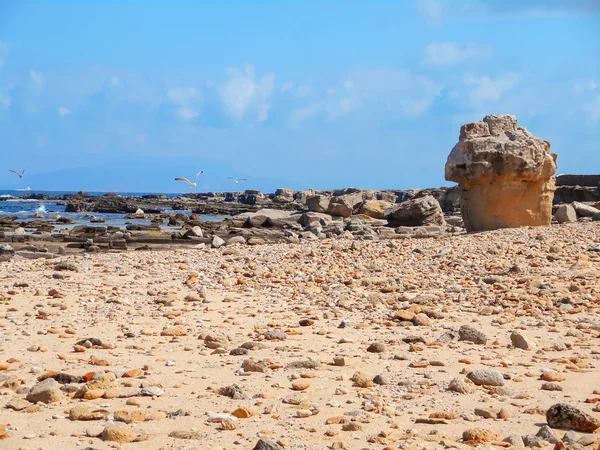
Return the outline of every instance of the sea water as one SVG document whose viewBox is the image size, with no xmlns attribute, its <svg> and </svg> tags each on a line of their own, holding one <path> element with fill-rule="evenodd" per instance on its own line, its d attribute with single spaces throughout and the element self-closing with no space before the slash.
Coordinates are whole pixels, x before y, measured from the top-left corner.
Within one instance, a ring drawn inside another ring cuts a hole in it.
<svg viewBox="0 0 600 450">
<path fill-rule="evenodd" d="M 24 199 L 16 198 L 24 193 L 19 191 L 0 191 L 0 216 L 16 216 L 18 222 L 39 219 L 52 221 L 59 217 L 64 217 L 73 220 L 76 224 L 55 224 L 55 230 L 68 229 L 78 225 L 103 226 L 112 226 L 124 229 L 129 224 L 151 225 L 151 219 L 126 219 L 127 214 L 86 212 L 76 213 L 65 212 L 66 206 L 55 200 L 44 200 Z M 77 193 L 75 192 L 37 191 L 28 191 L 27 194 L 44 194 L 52 196 L 58 196 Z M 229 216 L 216 216 L 201 214 L 200 221 L 221 221 Z M 176 212 L 190 216 L 191 211 L 175 211 L 169 208 L 159 208 L 167 213 Z M 144 193 L 122 193 L 119 195 L 140 197 L 144 195 L 151 195 Z M 105 219 L 104 223 L 93 223 L 92 217 L 98 219 Z M 168 197 L 174 198 L 180 194 L 164 194 Z M 106 193 L 94 193 L 89 195 L 101 196 Z M 164 223 L 161 228 L 172 230 Z"/>
</svg>

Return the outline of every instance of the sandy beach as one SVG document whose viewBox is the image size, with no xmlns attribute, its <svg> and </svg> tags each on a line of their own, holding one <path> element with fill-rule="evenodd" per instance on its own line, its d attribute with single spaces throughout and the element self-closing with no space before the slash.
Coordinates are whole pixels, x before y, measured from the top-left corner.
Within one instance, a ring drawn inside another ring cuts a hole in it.
<svg viewBox="0 0 600 450">
<path fill-rule="evenodd" d="M 290 449 L 463 448 L 463 433 L 471 429 L 490 430 L 486 440 L 498 445 L 510 435 L 535 435 L 546 422 L 546 409 L 557 403 L 568 403 L 600 421 L 600 372 L 600 228 L 597 221 L 425 238 L 373 242 L 339 238 L 299 243 L 143 252 L 80 254 L 53 260 L 15 260 L 0 264 L 0 323 L 3 337 L 0 349 L 0 384 L 3 393 L 0 420 L 5 431 L 2 449 L 109 449 L 253 449 L 260 438 Z M 600 434 L 576 434 L 590 449 L 599 447 Z M 46 378 L 44 390 L 36 399 L 31 390 L 40 379 Z M 493 383 L 476 379 L 482 368 Z M 554 447 L 554 443 L 542 440 L 539 447 Z M 555 437 L 562 438 L 566 430 L 553 430 Z"/>
</svg>

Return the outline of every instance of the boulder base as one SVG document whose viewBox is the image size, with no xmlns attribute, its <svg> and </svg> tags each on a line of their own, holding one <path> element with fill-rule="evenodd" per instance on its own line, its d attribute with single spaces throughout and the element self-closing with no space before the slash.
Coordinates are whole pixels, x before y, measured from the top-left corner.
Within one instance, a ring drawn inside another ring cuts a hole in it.
<svg viewBox="0 0 600 450">
<path fill-rule="evenodd" d="M 554 181 L 551 179 L 547 181 L 528 181 L 499 179 L 490 181 L 484 184 L 461 184 L 461 213 L 466 228 L 468 232 L 526 226 L 548 226 L 552 219 L 552 202 L 554 190 Z"/>
</svg>

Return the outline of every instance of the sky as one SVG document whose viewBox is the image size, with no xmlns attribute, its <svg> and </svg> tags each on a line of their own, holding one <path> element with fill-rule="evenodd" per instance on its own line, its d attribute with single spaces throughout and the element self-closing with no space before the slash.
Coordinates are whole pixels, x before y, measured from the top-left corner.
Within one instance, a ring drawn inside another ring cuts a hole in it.
<svg viewBox="0 0 600 450">
<path fill-rule="evenodd" d="M 269 193 L 280 187 L 326 189 L 353 187 L 369 189 L 401 189 L 435 187 L 452 184 L 444 181 L 444 165 L 464 123 L 481 120 L 486 114 L 514 113 L 522 126 L 552 143 L 552 151 L 558 153 L 558 173 L 600 173 L 600 0 L 275 0 L 181 1 L 128 0 L 50 1 L 8 0 L 0 2 L 0 190 L 14 188 L 148 192 L 184 192 L 190 190 L 173 177 L 192 177 L 202 169 L 197 191 L 259 189 Z M 22 181 L 7 169 L 27 170 Z M 249 179 L 235 185 L 227 176 Z"/>
</svg>

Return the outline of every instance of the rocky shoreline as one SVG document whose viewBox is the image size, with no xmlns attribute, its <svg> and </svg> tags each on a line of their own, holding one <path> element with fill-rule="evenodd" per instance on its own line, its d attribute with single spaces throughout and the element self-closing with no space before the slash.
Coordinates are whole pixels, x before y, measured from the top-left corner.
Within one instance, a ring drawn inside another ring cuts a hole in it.
<svg viewBox="0 0 600 450">
<path fill-rule="evenodd" d="M 122 197 L 110 194 L 101 197 L 88 195 L 83 193 L 53 197 L 40 194 L 25 194 L 20 198 L 64 202 L 67 212 L 91 213 L 125 213 L 130 221 L 125 230 L 96 223 L 90 226 L 82 225 L 56 232 L 54 227 L 74 223 L 65 217 L 49 220 L 40 218 L 32 221 L 20 221 L 14 216 L 0 216 L 0 241 L 10 245 L 17 255 L 26 258 L 53 258 L 65 253 L 82 252 L 140 250 L 244 244 L 255 245 L 278 242 L 293 242 L 338 237 L 350 237 L 361 240 L 370 240 L 436 237 L 446 234 L 465 233 L 460 215 L 460 187 L 399 191 L 381 191 L 350 189 L 323 191 L 295 191 L 280 189 L 271 195 L 252 190 L 241 193 L 209 193 L 187 194 L 174 198 L 158 195 L 138 197 Z M 557 221 L 593 220 L 600 202 L 600 186 L 566 186 L 560 175 L 557 180 L 558 187 L 552 212 L 560 211 Z M 566 176 L 565 180 L 594 183 L 598 177 Z M 210 214 L 228 217 L 222 221 L 202 221 L 199 214 Z M 137 224 L 136 219 L 150 219 L 150 225 Z M 567 203 L 575 206 L 567 210 L 569 214 L 562 212 Z"/>
</svg>

